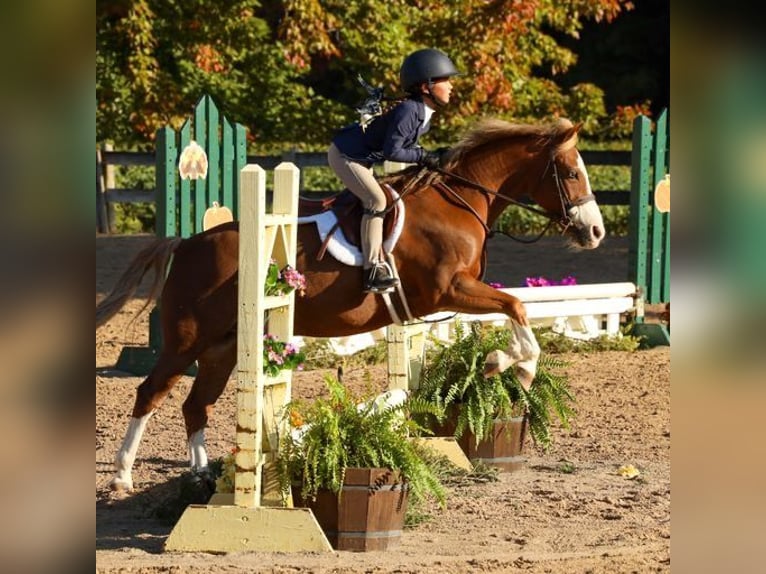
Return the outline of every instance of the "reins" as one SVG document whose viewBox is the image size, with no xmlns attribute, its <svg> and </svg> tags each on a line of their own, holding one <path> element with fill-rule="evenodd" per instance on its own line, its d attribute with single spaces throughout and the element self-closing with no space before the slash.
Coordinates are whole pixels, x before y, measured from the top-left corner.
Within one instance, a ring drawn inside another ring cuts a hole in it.
<svg viewBox="0 0 766 574">
<path fill-rule="evenodd" d="M 488 195 L 499 197 L 514 205 L 546 218 L 548 223 L 539 234 L 530 239 L 523 239 L 506 232 L 494 230 L 490 228 L 472 206 L 454 190 L 443 181 L 436 182 L 440 187 L 461 203 L 470 211 L 483 226 L 488 237 L 492 237 L 495 233 L 499 233 L 521 243 L 528 244 L 534 243 L 541 239 L 554 223 L 554 218 L 545 211 L 520 201 L 459 175 L 441 168 L 434 169 L 443 176 L 450 177 L 463 184 L 476 189 Z M 566 214 L 565 199 L 560 182 L 557 177 L 555 162 L 552 157 L 541 177 L 541 182 L 547 172 L 549 164 L 554 163 L 554 175 L 562 204 L 562 213 Z M 564 227 L 562 232 L 566 230 L 571 223 L 567 215 L 557 222 Z"/>
<path fill-rule="evenodd" d="M 551 156 L 540 178 L 541 184 L 552 164 L 552 170 L 562 208 L 562 216 L 558 220 L 547 212 L 469 179 L 440 167 L 432 168 L 422 168 L 415 177 L 410 180 L 400 194 L 398 201 L 402 200 L 430 170 L 442 176 L 438 181 L 432 181 L 431 185 L 437 187 L 451 196 L 472 214 L 483 227 L 487 236 L 493 236 L 496 232 L 506 236 L 516 241 L 527 244 L 534 243 L 544 236 L 554 222 L 561 225 L 563 234 L 572 224 L 568 212 L 571 207 L 582 205 L 590 201 L 595 201 L 595 197 L 592 193 L 572 201 L 566 194 L 563 188 L 556 163 L 553 156 Z M 523 239 L 508 233 L 491 229 L 477 211 L 458 193 L 445 182 L 443 178 L 450 178 L 462 184 L 478 190 L 487 195 L 502 198 L 510 204 L 520 207 L 532 213 L 546 218 L 549 222 L 538 235 L 531 239 Z M 393 204 L 385 210 L 387 212 L 394 208 Z"/>
<path fill-rule="evenodd" d="M 459 182 L 481 191 L 489 195 L 493 195 L 504 199 L 510 203 L 552 220 L 553 218 L 546 212 L 542 210 L 511 197 L 501 193 L 497 190 L 493 190 L 476 182 L 439 167 L 434 169 L 440 174 L 454 179 Z M 457 193 L 451 190 L 452 194 Z"/>
</svg>

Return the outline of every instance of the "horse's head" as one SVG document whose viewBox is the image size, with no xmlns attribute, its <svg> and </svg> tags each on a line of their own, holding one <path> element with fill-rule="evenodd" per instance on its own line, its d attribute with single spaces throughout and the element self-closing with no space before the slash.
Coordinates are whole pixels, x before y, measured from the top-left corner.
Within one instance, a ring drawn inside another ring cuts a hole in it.
<svg viewBox="0 0 766 574">
<path fill-rule="evenodd" d="M 509 203 L 518 201 L 522 195 L 529 195 L 553 221 L 560 222 L 579 247 L 596 248 L 604 236 L 603 219 L 591 189 L 585 166 L 576 147 L 577 137 L 581 124 L 574 125 L 567 119 L 550 126 L 514 125 L 491 117 L 480 122 L 463 136 L 446 157 L 446 169 L 463 183 L 474 182 L 473 187 L 481 189 L 489 199 L 488 224 L 498 217 Z"/>
<path fill-rule="evenodd" d="M 577 137 L 581 124 L 574 125 L 567 120 L 562 120 L 552 129 L 552 134 L 538 150 L 545 163 L 539 185 L 533 186 L 532 199 L 545 210 L 552 219 L 561 223 L 579 247 L 590 249 L 597 247 L 605 234 L 602 216 L 591 187 L 585 165 L 576 147 Z"/>
</svg>

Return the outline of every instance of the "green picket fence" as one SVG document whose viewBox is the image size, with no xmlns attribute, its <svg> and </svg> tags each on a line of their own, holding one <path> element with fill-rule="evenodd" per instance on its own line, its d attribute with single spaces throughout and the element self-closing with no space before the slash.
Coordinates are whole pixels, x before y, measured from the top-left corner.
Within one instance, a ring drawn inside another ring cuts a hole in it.
<svg viewBox="0 0 766 574">
<path fill-rule="evenodd" d="M 203 231 L 203 218 L 205 210 L 216 202 L 229 208 L 238 219 L 239 173 L 246 164 L 246 128 L 240 124 L 229 122 L 219 111 L 210 95 L 205 95 L 196 104 L 193 117 L 186 120 L 179 132 L 167 126 L 158 130 L 155 156 L 157 217 L 156 234 L 161 237 L 187 237 Z M 143 375 L 148 373 L 156 361 L 161 345 L 161 335 L 158 309 L 154 308 L 149 315 L 149 347 L 124 347 L 117 361 L 117 369 Z M 192 140 L 204 149 L 208 159 L 207 177 L 194 180 L 180 178 L 178 168 L 179 156 Z"/>
<path fill-rule="evenodd" d="M 652 122 L 646 116 L 638 116 L 634 122 L 632 149 L 632 162 L 629 231 L 630 240 L 629 257 L 630 280 L 639 288 L 644 303 L 653 304 L 670 303 L 670 212 L 662 213 L 654 207 L 654 189 L 669 171 L 669 144 L 668 113 L 665 109 L 658 118 L 652 131 Z M 646 337 L 649 344 L 669 344 L 669 333 L 663 325 L 649 325 L 644 323 L 643 314 L 639 313 L 636 319 L 635 333 Z"/>
<path fill-rule="evenodd" d="M 203 230 L 202 221 L 205 210 L 215 202 L 229 207 L 237 218 L 239 191 L 239 172 L 246 164 L 246 128 L 240 124 L 233 124 L 220 114 L 217 107 L 210 96 L 204 95 L 197 104 L 193 118 L 187 119 L 178 133 L 170 127 L 161 128 L 157 133 L 156 173 L 157 189 L 157 218 L 156 231 L 158 236 L 166 237 L 175 236 L 188 237 Z M 181 180 L 178 174 L 178 162 L 180 154 L 193 139 L 206 151 L 208 162 L 208 173 L 205 179 Z"/>
</svg>

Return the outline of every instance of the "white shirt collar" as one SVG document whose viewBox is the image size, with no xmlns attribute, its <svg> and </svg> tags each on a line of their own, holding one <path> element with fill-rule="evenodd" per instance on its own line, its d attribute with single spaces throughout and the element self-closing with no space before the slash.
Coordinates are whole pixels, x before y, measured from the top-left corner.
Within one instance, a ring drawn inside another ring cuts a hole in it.
<svg viewBox="0 0 766 574">
<path fill-rule="evenodd" d="M 426 104 L 424 102 L 425 114 L 425 119 L 423 125 L 424 128 L 428 126 L 431 118 L 435 110 Z"/>
</svg>

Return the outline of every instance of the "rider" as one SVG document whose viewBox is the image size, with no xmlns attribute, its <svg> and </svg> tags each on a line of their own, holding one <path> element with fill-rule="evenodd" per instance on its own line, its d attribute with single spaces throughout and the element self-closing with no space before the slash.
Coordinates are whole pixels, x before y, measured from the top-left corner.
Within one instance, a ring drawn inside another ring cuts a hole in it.
<svg viewBox="0 0 766 574">
<path fill-rule="evenodd" d="M 401 88 L 408 94 L 405 99 L 364 127 L 358 122 L 340 129 L 333 139 L 328 152 L 328 163 L 344 185 L 361 200 L 364 210 L 361 225 L 364 277 L 363 292 L 381 293 L 393 290 L 400 281 L 392 275 L 389 266 L 380 259 L 383 236 L 383 219 L 386 207 L 386 197 L 373 172 L 373 166 L 386 160 L 424 165 L 431 168 L 439 167 L 440 153 L 425 150 L 417 144 L 419 137 L 428 131 L 431 117 L 436 108 L 448 104 L 452 90 L 451 77 L 460 74 L 451 60 L 444 52 L 434 49 L 421 49 L 405 57 L 400 70 Z"/>
</svg>

